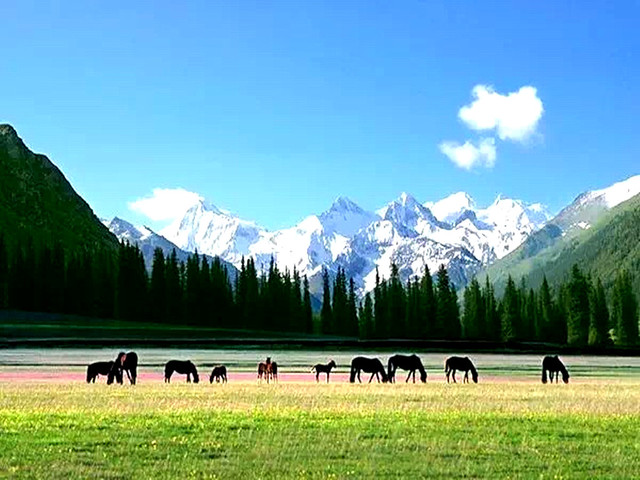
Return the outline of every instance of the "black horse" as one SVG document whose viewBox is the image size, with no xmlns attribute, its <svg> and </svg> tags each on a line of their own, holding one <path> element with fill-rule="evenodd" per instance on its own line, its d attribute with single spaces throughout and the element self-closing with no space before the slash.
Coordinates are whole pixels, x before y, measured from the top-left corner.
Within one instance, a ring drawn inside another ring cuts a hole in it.
<svg viewBox="0 0 640 480">
<path fill-rule="evenodd" d="M 210 383 L 214 383 L 213 382 L 215 378 L 216 383 L 222 382 L 223 383 L 227 383 L 227 371 L 226 366 L 222 365 L 214 366 L 211 373 L 210 378 Z"/>
<path fill-rule="evenodd" d="M 453 383 L 456 383 L 455 374 L 457 370 L 464 371 L 465 375 L 463 381 L 464 382 L 468 383 L 469 379 L 468 378 L 469 371 L 471 372 L 474 383 L 478 383 L 478 374 L 476 369 L 471 361 L 468 357 L 461 357 L 453 356 L 446 359 L 445 364 L 445 372 L 448 384 L 450 373 L 452 377 Z"/>
<path fill-rule="evenodd" d="M 123 382 L 123 372 L 125 372 L 131 384 L 135 386 L 137 378 L 138 355 L 132 351 L 127 353 L 123 352 L 119 353 L 108 376 L 107 381 L 108 384 L 112 383 L 114 379 L 121 385 Z"/>
<path fill-rule="evenodd" d="M 104 361 L 100 362 L 95 362 L 87 366 L 87 374 L 86 379 L 87 383 L 95 383 L 97 377 L 101 375 L 109 377 L 115 363 L 114 361 Z M 122 383 L 121 371 L 118 369 L 114 374 L 115 379 L 120 383 Z M 111 384 L 113 382 L 113 378 L 110 383 L 108 380 L 108 384 Z"/>
<path fill-rule="evenodd" d="M 326 373 L 327 383 L 329 383 L 329 379 L 330 373 L 333 368 L 336 368 L 336 364 L 334 360 L 332 360 L 327 364 L 317 364 L 312 367 L 310 371 L 315 371 L 316 377 L 316 382 L 319 382 L 319 375 L 322 373 Z"/>
<path fill-rule="evenodd" d="M 547 370 L 549 373 L 550 383 L 553 383 L 555 373 L 555 377 L 556 383 L 558 383 L 558 377 L 561 372 L 562 378 L 564 383 L 568 383 L 570 376 L 563 362 L 559 360 L 558 355 L 554 356 L 545 356 L 542 363 L 542 383 L 545 384 L 547 383 Z"/>
<path fill-rule="evenodd" d="M 413 376 L 413 383 L 415 383 L 415 378 L 416 370 L 420 371 L 420 378 L 423 384 L 427 382 L 427 373 L 420 359 L 417 355 L 401 355 L 397 354 L 390 357 L 388 361 L 388 374 L 389 382 L 395 383 L 395 373 L 398 368 L 409 372 L 406 382 Z"/>
<path fill-rule="evenodd" d="M 186 380 L 189 384 L 193 376 L 193 383 L 199 383 L 199 376 L 196 368 L 194 364 L 189 360 L 185 361 L 177 360 L 171 360 L 165 364 L 165 377 L 164 379 L 165 383 L 170 383 L 170 379 L 173 373 L 176 372 L 179 374 L 186 374 Z"/>
<path fill-rule="evenodd" d="M 381 376 L 383 384 L 389 381 L 383 365 L 381 361 L 377 358 L 359 357 L 354 357 L 351 363 L 350 383 L 355 383 L 356 377 L 360 383 L 361 381 L 360 375 L 361 371 L 372 374 L 368 382 L 371 383 L 374 376 L 375 376 L 379 383 Z"/>
</svg>

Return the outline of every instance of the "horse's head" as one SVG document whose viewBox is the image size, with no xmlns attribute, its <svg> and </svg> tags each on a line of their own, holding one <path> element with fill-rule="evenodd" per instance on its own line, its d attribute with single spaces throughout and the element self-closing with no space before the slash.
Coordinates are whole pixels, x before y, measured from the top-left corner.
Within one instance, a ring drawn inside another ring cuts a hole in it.
<svg viewBox="0 0 640 480">
<path fill-rule="evenodd" d="M 210 384 L 212 384 L 214 379 L 214 375 L 213 372 L 212 372 L 209 379 L 210 380 Z"/>
<path fill-rule="evenodd" d="M 421 379 L 422 383 L 426 383 L 427 379 L 427 374 L 426 370 L 422 370 L 420 374 L 421 375 Z"/>
<path fill-rule="evenodd" d="M 193 378 L 193 382 L 195 383 L 199 383 L 199 376 L 197 371 L 194 365 L 192 371 Z"/>
<path fill-rule="evenodd" d="M 331 360 L 328 364 L 329 367 L 332 368 L 336 368 L 336 364 L 334 360 Z"/>
<path fill-rule="evenodd" d="M 565 384 L 569 383 L 569 380 L 570 376 L 567 370 L 565 368 L 562 372 L 562 377 L 563 381 Z"/>
<path fill-rule="evenodd" d="M 478 374 L 476 370 L 475 369 L 471 371 L 472 375 L 472 379 L 474 383 L 478 383 Z"/>
<path fill-rule="evenodd" d="M 389 377 L 385 371 L 383 367 L 380 371 L 381 377 L 382 377 L 382 381 L 383 383 L 387 383 L 389 381 Z"/>
</svg>

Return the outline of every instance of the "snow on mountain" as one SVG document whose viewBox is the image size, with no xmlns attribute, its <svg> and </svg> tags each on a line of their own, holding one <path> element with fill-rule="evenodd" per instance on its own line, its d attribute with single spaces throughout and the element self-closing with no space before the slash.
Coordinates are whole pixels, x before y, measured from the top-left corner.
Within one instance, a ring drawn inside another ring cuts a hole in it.
<svg viewBox="0 0 640 480">
<path fill-rule="evenodd" d="M 476 208 L 474 200 L 465 192 L 457 192 L 437 202 L 425 202 L 424 206 L 430 209 L 437 218 L 442 221 L 447 223 L 454 224 L 461 215 L 466 211 L 475 211 Z"/>
<path fill-rule="evenodd" d="M 189 251 L 194 251 L 213 256 L 219 256 L 237 266 L 239 265 L 243 256 L 248 256 L 250 252 L 250 246 L 259 240 L 267 231 L 252 222 L 246 221 L 203 201 L 200 201 L 187 210 L 183 217 L 174 222 L 160 232 L 165 237 L 182 249 Z"/>
<path fill-rule="evenodd" d="M 582 230 L 590 228 L 607 210 L 614 207 L 623 202 L 632 198 L 640 193 L 640 175 L 636 175 L 624 180 L 602 189 L 585 192 L 581 194 L 569 205 L 561 210 L 556 217 L 553 218 L 551 222 L 561 228 L 564 235 L 571 235 Z"/>
<path fill-rule="evenodd" d="M 178 261 L 186 262 L 191 253 L 180 248 L 173 243 L 149 228 L 145 226 L 134 226 L 131 222 L 115 217 L 111 220 L 100 219 L 120 241 L 125 241 L 138 246 L 142 254 L 147 268 L 150 270 L 153 262 L 153 255 L 156 248 L 160 248 L 166 257 L 170 255 L 175 251 Z M 223 259 L 221 259 L 223 264 L 226 266 L 231 279 L 235 278 L 236 268 Z"/>
<path fill-rule="evenodd" d="M 640 191 L 640 175 L 629 177 L 628 179 L 614 184 L 609 187 L 603 189 L 591 191 L 582 197 L 581 203 L 594 202 L 601 202 L 608 208 L 612 208 L 625 201 L 637 195 Z"/>
<path fill-rule="evenodd" d="M 462 285 L 482 266 L 502 257 L 515 248 L 533 231 L 542 225 L 549 214 L 539 205 L 527 205 L 519 201 L 499 197 L 487 209 L 479 209 L 467 194 L 460 192 L 430 205 L 441 217 L 406 192 L 375 213 L 364 210 L 346 197 L 338 197 L 328 210 L 318 215 L 311 215 L 292 228 L 270 231 L 201 201 L 189 209 L 183 217 L 160 232 L 182 249 L 219 256 L 239 267 L 243 256 L 254 257 L 259 270 L 266 268 L 273 257 L 281 269 L 296 270 L 311 277 L 320 276 L 323 266 L 333 271 L 342 266 L 363 292 L 369 289 L 377 267 L 383 277 L 388 275 L 391 261 L 397 262 L 403 280 L 422 273 L 426 265 L 434 274 L 440 264 L 447 266 L 455 282 Z"/>
</svg>

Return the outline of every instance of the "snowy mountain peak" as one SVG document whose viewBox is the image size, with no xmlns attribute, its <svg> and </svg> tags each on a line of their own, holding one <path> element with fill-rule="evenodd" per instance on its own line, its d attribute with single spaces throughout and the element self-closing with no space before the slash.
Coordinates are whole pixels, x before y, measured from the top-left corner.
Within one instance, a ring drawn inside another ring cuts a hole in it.
<svg viewBox="0 0 640 480">
<path fill-rule="evenodd" d="M 345 236 L 350 237 L 369 224 L 379 218 L 374 213 L 368 212 L 346 197 L 340 196 L 334 201 L 329 210 L 322 213 L 318 218 L 324 229 L 325 233 L 329 234 L 339 234 Z"/>
<path fill-rule="evenodd" d="M 354 202 L 346 196 L 338 196 L 332 204 L 330 208 L 332 210 L 345 211 L 361 211 L 362 209 Z"/>
<path fill-rule="evenodd" d="M 477 209 L 474 200 L 465 192 L 457 192 L 437 202 L 427 202 L 423 205 L 430 209 L 435 216 L 442 222 L 453 223 L 467 210 L 474 211 Z"/>
<path fill-rule="evenodd" d="M 606 188 L 589 192 L 583 195 L 583 203 L 591 200 L 595 200 L 603 202 L 607 208 L 612 208 L 621 203 L 639 194 L 640 192 L 640 175 L 635 175 L 623 181 L 614 184 Z"/>
</svg>

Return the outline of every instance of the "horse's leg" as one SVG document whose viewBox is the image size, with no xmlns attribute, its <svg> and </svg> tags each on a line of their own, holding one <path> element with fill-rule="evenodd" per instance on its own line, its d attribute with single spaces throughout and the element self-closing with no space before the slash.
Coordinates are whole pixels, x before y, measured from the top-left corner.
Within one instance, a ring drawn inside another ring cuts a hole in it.
<svg viewBox="0 0 640 480">
<path fill-rule="evenodd" d="M 361 378 L 361 370 L 358 370 L 357 372 L 357 376 L 359 383 L 362 383 Z"/>
<path fill-rule="evenodd" d="M 452 377 L 453 383 L 457 383 L 455 377 L 456 370 L 454 368 L 452 371 Z"/>
<path fill-rule="evenodd" d="M 320 372 L 316 371 L 316 381 L 318 384 L 319 380 L 319 373 Z"/>
<path fill-rule="evenodd" d="M 372 383 L 371 382 L 373 378 L 375 374 L 376 375 L 375 371 L 374 374 L 373 372 L 368 382 L 368 383 Z"/>
<path fill-rule="evenodd" d="M 469 382 L 468 375 L 469 372 L 467 371 L 465 371 L 464 380 L 463 378 L 463 383 L 467 383 Z"/>
<path fill-rule="evenodd" d="M 405 383 L 409 383 L 408 382 L 411 377 L 412 370 L 411 372 L 410 370 Z"/>
<path fill-rule="evenodd" d="M 326 378 L 327 384 L 329 383 L 329 379 L 330 371 L 328 371 L 327 374 L 327 380 Z"/>
</svg>

